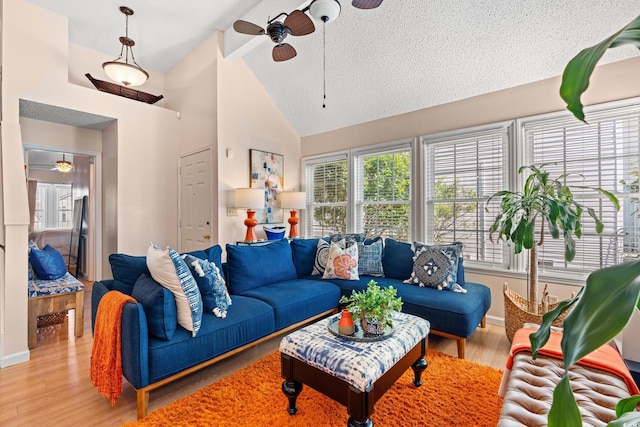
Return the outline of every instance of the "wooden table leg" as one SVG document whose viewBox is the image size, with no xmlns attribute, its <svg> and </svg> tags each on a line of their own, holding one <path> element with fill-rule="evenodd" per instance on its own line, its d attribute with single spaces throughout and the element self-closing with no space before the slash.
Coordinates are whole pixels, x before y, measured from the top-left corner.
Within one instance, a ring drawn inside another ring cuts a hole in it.
<svg viewBox="0 0 640 427">
<path fill-rule="evenodd" d="M 82 337 L 84 329 L 84 290 L 76 292 L 75 299 L 75 337 Z"/>
<path fill-rule="evenodd" d="M 292 357 L 281 353 L 281 368 L 282 376 L 286 378 L 282 385 L 282 391 L 288 399 L 288 405 L 287 410 L 290 415 L 294 415 L 297 411 L 296 400 L 303 388 L 303 384 L 301 382 L 294 379 Z"/>
</svg>

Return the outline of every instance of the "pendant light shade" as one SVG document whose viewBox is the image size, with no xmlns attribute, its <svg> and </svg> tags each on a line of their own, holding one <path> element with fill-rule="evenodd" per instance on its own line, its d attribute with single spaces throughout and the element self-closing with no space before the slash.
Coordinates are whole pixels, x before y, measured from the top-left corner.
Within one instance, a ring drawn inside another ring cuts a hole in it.
<svg viewBox="0 0 640 427">
<path fill-rule="evenodd" d="M 58 171 L 63 173 L 67 173 L 71 171 L 73 169 L 73 165 L 70 161 L 66 161 L 65 154 L 63 154 L 63 159 L 56 162 L 54 169 Z"/>
<path fill-rule="evenodd" d="M 121 85 L 128 86 L 138 86 L 144 84 L 149 77 L 148 73 L 139 66 L 135 60 L 132 48 L 136 42 L 128 37 L 128 17 L 134 14 L 133 10 L 125 6 L 121 6 L 120 10 L 126 17 L 126 35 L 119 38 L 121 45 L 121 51 L 119 57 L 111 61 L 103 63 L 102 66 L 107 76 L 112 80 Z M 131 57 L 131 63 L 128 61 Z"/>
</svg>

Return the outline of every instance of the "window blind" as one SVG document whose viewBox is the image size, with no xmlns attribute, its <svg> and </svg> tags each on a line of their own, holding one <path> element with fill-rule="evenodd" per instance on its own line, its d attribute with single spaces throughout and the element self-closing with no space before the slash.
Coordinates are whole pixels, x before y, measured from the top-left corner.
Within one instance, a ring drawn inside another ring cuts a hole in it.
<svg viewBox="0 0 640 427">
<path fill-rule="evenodd" d="M 408 143 L 396 147 L 354 156 L 354 190 L 355 196 L 354 211 L 355 231 L 377 236 L 391 237 L 400 241 L 411 241 L 411 173 L 412 169 L 411 148 Z"/>
<path fill-rule="evenodd" d="M 567 185 L 587 187 L 598 187 L 615 193 L 621 202 L 621 209 L 617 213 L 610 201 L 599 196 L 598 192 L 587 189 L 573 188 L 574 196 L 579 203 L 594 210 L 605 226 L 602 234 L 596 234 L 594 220 L 585 212 L 582 217 L 583 237 L 576 241 L 576 256 L 574 262 L 568 263 L 564 260 L 564 243 L 562 239 L 555 240 L 547 236 L 539 254 L 539 262 L 542 270 L 555 270 L 588 272 L 637 257 L 640 233 L 638 227 L 638 176 L 640 133 L 640 107 L 634 106 L 589 113 L 589 125 L 583 124 L 571 116 L 527 122 L 523 123 L 523 134 L 531 163 L 538 165 L 547 163 L 545 167 L 552 178 L 568 174 L 564 180 Z"/>
<path fill-rule="evenodd" d="M 424 137 L 425 192 L 424 197 L 426 207 L 425 218 L 426 239 L 428 243 L 444 244 L 456 241 L 464 243 L 464 258 L 479 262 L 505 266 L 507 262 L 502 243 L 490 241 L 488 230 L 498 212 L 499 203 L 492 203 L 487 206 L 486 201 L 495 192 L 508 188 L 508 126 L 503 126 L 448 134 L 442 137 Z"/>
<path fill-rule="evenodd" d="M 346 155 L 329 158 L 305 161 L 304 171 L 305 177 L 305 186 L 307 201 L 307 208 L 305 214 L 305 235 L 311 237 L 321 237 L 329 234 L 346 232 L 347 224 L 348 171 Z"/>
</svg>

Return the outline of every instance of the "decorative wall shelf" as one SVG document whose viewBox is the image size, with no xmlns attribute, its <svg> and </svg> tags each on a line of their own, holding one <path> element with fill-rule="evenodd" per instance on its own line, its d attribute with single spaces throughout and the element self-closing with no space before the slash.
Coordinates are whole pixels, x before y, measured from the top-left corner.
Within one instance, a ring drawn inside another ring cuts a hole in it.
<svg viewBox="0 0 640 427">
<path fill-rule="evenodd" d="M 101 91 L 139 101 L 148 103 L 149 104 L 153 104 L 164 98 L 163 95 L 154 95 L 137 90 L 122 86 L 116 84 L 93 78 L 90 73 L 84 74 L 100 92 Z"/>
</svg>

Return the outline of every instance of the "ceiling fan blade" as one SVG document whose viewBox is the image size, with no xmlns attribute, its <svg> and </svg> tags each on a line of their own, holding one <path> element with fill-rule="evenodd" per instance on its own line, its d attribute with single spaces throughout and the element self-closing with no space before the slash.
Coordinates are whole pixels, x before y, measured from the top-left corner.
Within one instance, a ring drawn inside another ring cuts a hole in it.
<svg viewBox="0 0 640 427">
<path fill-rule="evenodd" d="M 265 34 L 265 30 L 261 27 L 257 25 L 247 21 L 242 20 L 238 20 L 234 22 L 233 27 L 235 31 L 241 33 L 251 35 L 260 35 Z"/>
<path fill-rule="evenodd" d="M 288 28 L 293 36 L 301 36 L 309 34 L 315 31 L 315 27 L 312 21 L 308 15 L 299 10 L 295 10 L 290 13 L 284 21 L 283 25 Z"/>
<path fill-rule="evenodd" d="M 272 53 L 272 57 L 274 61 L 279 62 L 285 61 L 291 59 L 297 55 L 296 50 L 290 44 L 286 43 L 281 43 L 283 44 L 276 45 L 273 49 Z"/>
<path fill-rule="evenodd" d="M 352 0 L 352 5 L 357 8 L 362 9 L 372 9 L 376 8 L 380 6 L 383 0 Z"/>
</svg>

